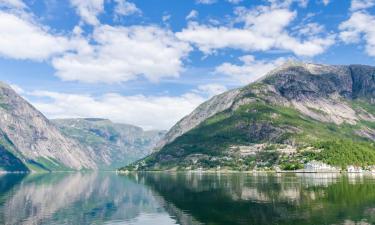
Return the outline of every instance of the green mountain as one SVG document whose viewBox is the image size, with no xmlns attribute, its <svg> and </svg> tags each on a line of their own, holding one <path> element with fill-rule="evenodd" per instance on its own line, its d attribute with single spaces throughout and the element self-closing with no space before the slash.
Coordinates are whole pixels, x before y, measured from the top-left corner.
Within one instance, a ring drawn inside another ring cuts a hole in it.
<svg viewBox="0 0 375 225">
<path fill-rule="evenodd" d="M 224 168 L 240 170 L 269 169 L 276 166 L 286 170 L 300 169 L 304 163 L 314 160 L 321 161 L 336 166 L 344 168 L 348 165 L 366 166 L 375 165 L 375 67 L 361 65 L 337 66 L 290 62 L 272 71 L 260 80 L 238 89 L 232 90 L 214 97 L 201 105 L 189 115 L 184 118 L 172 128 L 158 146 L 159 151 L 121 170 L 149 170 L 213 168 Z"/>
<path fill-rule="evenodd" d="M 9 86 L 0 82 L 0 171 L 45 171 L 95 169 L 97 168 L 95 162 L 91 159 L 90 152 L 75 141 L 62 134 L 57 127 L 53 124 L 31 105 L 21 97 Z"/>
<path fill-rule="evenodd" d="M 126 164 L 136 161 L 150 154 L 153 148 L 161 139 L 164 135 L 166 131 L 160 131 L 156 130 L 150 131 L 144 131 L 142 128 L 131 125 L 125 124 L 114 123 L 107 119 L 89 118 L 84 118 L 80 119 L 63 119 L 51 120 L 65 135 L 70 137 L 80 143 L 94 153 L 93 155 L 93 159 L 100 169 L 114 169 Z"/>
</svg>

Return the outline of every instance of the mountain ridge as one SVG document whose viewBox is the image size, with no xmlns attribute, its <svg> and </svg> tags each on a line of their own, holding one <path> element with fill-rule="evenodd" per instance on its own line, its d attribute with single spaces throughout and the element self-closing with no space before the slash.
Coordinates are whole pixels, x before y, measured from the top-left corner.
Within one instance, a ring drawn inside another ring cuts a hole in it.
<svg viewBox="0 0 375 225">
<path fill-rule="evenodd" d="M 20 159 L 29 170 L 50 170 L 49 166 L 55 170 L 70 170 L 95 169 L 96 166 L 89 156 L 78 143 L 61 134 L 59 130 L 41 113 L 33 106 L 16 93 L 10 86 L 0 81 L 0 129 L 3 134 L 1 144 L 3 149 L 8 149 L 8 152 Z"/>
<path fill-rule="evenodd" d="M 41 172 L 64 171 L 91 170 L 112 170 L 121 166 L 139 159 L 149 154 L 152 148 L 161 138 L 164 134 L 164 131 L 145 131 L 141 128 L 133 125 L 113 123 L 108 119 L 100 118 L 90 118 L 50 120 L 13 90 L 12 87 L 0 81 L 0 171 L 15 172 Z"/>
<path fill-rule="evenodd" d="M 134 125 L 119 123 L 115 123 L 108 119 L 96 118 L 69 118 L 65 119 L 55 119 L 51 120 L 65 135 L 74 139 L 94 152 L 94 161 L 99 165 L 100 169 L 110 170 L 117 168 L 125 163 L 130 163 L 140 159 L 151 153 L 153 147 L 165 133 L 164 131 L 154 130 L 146 131 L 139 127 Z"/>
<path fill-rule="evenodd" d="M 232 90 L 212 98 L 195 109 L 192 113 L 185 117 L 168 132 L 165 139 L 159 143 L 159 150 L 149 157 L 133 165 L 145 169 L 171 167 L 179 167 L 178 163 L 186 167 L 193 165 L 200 166 L 206 166 L 218 156 L 235 158 L 229 153 L 231 148 L 239 148 L 245 144 L 250 150 L 255 144 L 278 145 L 286 145 L 294 149 L 295 154 L 299 154 L 298 149 L 305 145 L 316 149 L 324 144 L 319 141 L 328 141 L 329 137 L 346 142 L 367 142 L 360 149 L 373 149 L 375 133 L 375 112 L 373 103 L 375 98 L 375 67 L 360 65 L 329 65 L 294 62 L 283 65 L 271 71 L 258 81 L 237 89 Z M 190 163 L 196 161 L 208 161 L 205 163 Z M 221 163 L 211 163 L 216 166 Z"/>
</svg>

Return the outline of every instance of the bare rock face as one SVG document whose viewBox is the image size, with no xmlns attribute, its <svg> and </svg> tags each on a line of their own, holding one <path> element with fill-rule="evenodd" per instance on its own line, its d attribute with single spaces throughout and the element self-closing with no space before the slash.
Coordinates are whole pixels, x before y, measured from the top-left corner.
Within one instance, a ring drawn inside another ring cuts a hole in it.
<svg viewBox="0 0 375 225">
<path fill-rule="evenodd" d="M 353 65 L 349 67 L 351 71 L 352 81 L 352 97 L 355 98 L 363 98 L 368 99 L 373 105 L 375 102 L 375 67 L 359 65 Z"/>
<path fill-rule="evenodd" d="M 49 170 L 48 165 L 52 165 L 52 167 L 64 167 L 67 169 L 79 170 L 84 169 L 92 169 L 96 168 L 95 162 L 91 159 L 90 152 L 75 141 L 62 134 L 57 127 L 53 124 L 31 105 L 21 97 L 6 84 L 0 83 L 0 129 L 6 138 L 9 145 L 15 146 L 11 153 L 18 158 L 26 165 L 34 164 L 36 167 L 40 167 Z M 4 139 L 0 144 L 4 144 Z"/>
<path fill-rule="evenodd" d="M 156 144 L 164 136 L 165 131 L 154 130 L 146 131 L 139 127 L 126 124 L 115 123 L 107 119 L 93 118 L 76 118 L 74 119 L 57 119 L 52 121 L 65 135 L 74 139 L 92 151 L 94 154 L 93 158 L 99 168 L 107 170 L 116 169 L 122 166 L 140 159 L 150 154 L 153 148 Z"/>
<path fill-rule="evenodd" d="M 240 89 L 235 89 L 230 91 L 229 91 L 219 95 L 215 96 L 208 101 L 202 104 L 190 114 L 182 119 L 174 126 L 170 130 L 165 136 L 157 145 L 155 149 L 157 150 L 161 148 L 166 144 L 171 142 L 188 131 L 192 129 L 198 125 L 203 121 L 212 116 L 229 108 L 233 105 L 234 101 L 240 92 Z"/>
</svg>

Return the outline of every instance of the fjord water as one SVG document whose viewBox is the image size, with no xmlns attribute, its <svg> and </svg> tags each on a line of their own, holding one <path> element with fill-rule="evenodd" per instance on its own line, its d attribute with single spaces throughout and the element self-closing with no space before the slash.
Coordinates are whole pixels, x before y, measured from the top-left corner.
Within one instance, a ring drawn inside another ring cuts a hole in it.
<svg viewBox="0 0 375 225">
<path fill-rule="evenodd" d="M 314 174 L 245 174 L 237 173 L 231 174 L 173 173 L 142 173 L 127 175 L 117 175 L 113 173 L 54 173 L 52 174 L 12 174 L 0 175 L 0 224 L 99 224 L 160 225 L 179 224 L 183 225 L 198 224 L 222 225 L 253 224 L 375 224 L 375 176 L 366 175 Z"/>
</svg>

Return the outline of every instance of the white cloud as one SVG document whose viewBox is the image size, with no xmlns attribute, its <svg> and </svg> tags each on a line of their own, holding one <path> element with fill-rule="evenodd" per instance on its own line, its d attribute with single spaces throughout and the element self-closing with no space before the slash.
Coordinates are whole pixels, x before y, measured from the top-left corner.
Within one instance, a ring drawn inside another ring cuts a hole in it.
<svg viewBox="0 0 375 225">
<path fill-rule="evenodd" d="M 111 83 L 127 81 L 135 78 L 140 75 L 143 75 L 151 81 L 156 81 L 163 77 L 178 77 L 183 70 L 183 60 L 192 48 L 186 43 L 177 40 L 171 31 L 155 26 L 114 27 L 106 25 L 95 27 L 93 35 L 93 40 L 98 44 L 89 45 L 76 53 L 67 53 L 62 57 L 53 58 L 52 64 L 57 71 L 56 75 L 64 80 L 72 81 L 95 82 L 102 82 Z"/>
<path fill-rule="evenodd" d="M 189 42 L 193 44 L 206 54 L 210 54 L 218 49 L 227 48 L 231 48 L 246 51 L 265 51 L 273 49 L 277 49 L 290 51 L 299 56 L 314 56 L 323 53 L 329 47 L 335 43 L 335 35 L 331 34 L 323 35 L 323 32 L 296 37 L 289 34 L 287 28 L 296 17 L 296 12 L 290 10 L 286 8 L 282 8 L 274 6 L 260 6 L 250 10 L 239 6 L 235 11 L 236 17 L 234 23 L 243 24 L 243 27 L 204 25 L 194 22 L 190 22 L 187 28 L 175 34 L 180 39 Z"/>
<path fill-rule="evenodd" d="M 330 0 L 322 0 L 322 1 L 325 6 L 329 4 L 330 2 Z"/>
<path fill-rule="evenodd" d="M 42 91 L 36 91 L 30 94 L 34 97 L 41 97 L 32 101 L 33 105 L 49 118 L 68 118 L 81 117 L 79 118 L 90 117 L 107 118 L 116 122 L 132 124 L 140 126 L 146 129 L 168 129 L 184 116 L 191 112 L 196 107 L 206 99 L 196 94 L 190 93 L 180 96 L 173 97 L 169 96 L 145 96 L 141 95 L 129 96 L 123 96 L 118 94 L 110 93 L 97 97 L 86 95 L 72 94 Z"/>
<path fill-rule="evenodd" d="M 10 84 L 10 87 L 16 92 L 21 95 L 26 93 L 24 89 L 23 89 L 19 86 L 15 84 Z"/>
<path fill-rule="evenodd" d="M 192 43 L 205 53 L 209 54 L 218 49 L 227 48 L 231 48 L 246 51 L 264 51 L 274 49 L 278 49 L 290 51 L 299 56 L 314 56 L 322 53 L 335 42 L 335 35 L 312 34 L 303 38 L 292 37 L 285 28 L 296 18 L 296 13 L 283 8 L 258 7 L 254 10 L 247 10 L 243 8 L 238 8 L 236 12 L 237 15 L 236 22 L 244 24 L 243 28 L 223 26 L 206 25 L 202 25 L 195 22 L 190 22 L 187 28 L 175 34 L 180 39 Z"/>
<path fill-rule="evenodd" d="M 134 14 L 142 14 L 142 11 L 133 3 L 126 0 L 114 0 L 117 4 L 115 8 L 115 14 L 117 15 L 126 16 Z"/>
<path fill-rule="evenodd" d="M 350 10 L 353 11 L 361 10 L 373 7 L 375 4 L 375 0 L 352 0 L 351 5 L 351 6 Z"/>
<path fill-rule="evenodd" d="M 345 43 L 358 43 L 363 39 L 366 43 L 366 50 L 367 54 L 371 56 L 375 56 L 375 17 L 365 12 L 357 11 L 359 12 L 354 12 L 348 20 L 340 24 L 339 29 L 341 30 L 340 37 Z"/>
<path fill-rule="evenodd" d="M 104 0 L 70 0 L 71 3 L 73 7 L 75 7 L 78 14 L 85 23 L 92 25 L 96 25 L 100 24 L 99 20 L 98 20 L 97 16 L 104 11 Z"/>
<path fill-rule="evenodd" d="M 0 0 L 0 7 L 6 7 L 11 8 L 22 9 L 26 8 L 26 7 L 25 3 L 21 0 Z"/>
<path fill-rule="evenodd" d="M 270 2 L 272 7 L 275 8 L 286 8 L 290 6 L 294 3 L 298 4 L 298 6 L 306 8 L 310 0 L 268 0 L 268 2 Z"/>
<path fill-rule="evenodd" d="M 255 60 L 255 57 L 251 55 L 246 55 L 239 58 L 243 65 L 237 65 L 229 63 L 224 63 L 216 68 L 216 73 L 224 74 L 239 82 L 241 84 L 247 84 L 255 81 L 259 79 L 265 75 L 270 71 L 276 67 L 281 65 L 288 60 L 284 58 L 280 58 L 275 60 Z"/>
<path fill-rule="evenodd" d="M 228 0 L 226 1 L 233 4 L 237 4 L 243 1 L 244 0 Z"/>
<path fill-rule="evenodd" d="M 227 89 L 224 85 L 213 83 L 212 84 L 208 84 L 200 85 L 198 87 L 194 92 L 205 96 L 210 97 L 220 94 L 226 91 L 227 91 Z"/>
<path fill-rule="evenodd" d="M 308 23 L 300 26 L 298 30 L 298 35 L 306 36 L 313 35 L 319 35 L 319 34 L 324 32 L 324 26 L 321 25 L 317 23 Z"/>
<path fill-rule="evenodd" d="M 195 19 L 197 18 L 199 14 L 198 11 L 194 10 L 190 11 L 190 13 L 186 16 L 186 20 L 190 20 Z"/>
<path fill-rule="evenodd" d="M 199 4 L 204 4 L 209 5 L 207 4 L 212 4 L 216 3 L 216 0 L 196 0 L 196 3 Z"/>
<path fill-rule="evenodd" d="M 72 44 L 66 37 L 53 34 L 46 28 L 30 20 L 33 20 L 25 14 L 23 17 L 0 11 L 0 55 L 16 59 L 29 59 L 41 61 L 49 58 L 54 55 L 61 53 L 73 47 Z"/>
<path fill-rule="evenodd" d="M 166 14 L 162 16 L 162 20 L 163 22 L 167 22 L 171 19 L 171 15 L 170 14 Z"/>
</svg>

